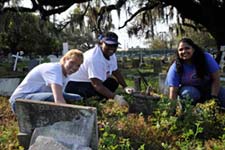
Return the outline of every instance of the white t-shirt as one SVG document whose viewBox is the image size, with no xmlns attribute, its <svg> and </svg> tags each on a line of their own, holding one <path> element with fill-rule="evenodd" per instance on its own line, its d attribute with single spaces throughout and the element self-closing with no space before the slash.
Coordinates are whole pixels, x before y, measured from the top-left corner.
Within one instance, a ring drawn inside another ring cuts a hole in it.
<svg viewBox="0 0 225 150">
<path fill-rule="evenodd" d="M 31 70 L 20 84 L 15 90 L 11 96 L 10 99 L 10 103 L 14 103 L 16 98 L 17 99 L 20 98 L 24 98 L 27 94 L 43 92 L 52 92 L 50 87 L 49 85 L 53 83 L 63 86 L 64 80 L 65 82 L 65 77 L 62 72 L 62 68 L 60 64 L 58 63 L 44 63 L 37 66 Z"/>
<path fill-rule="evenodd" d="M 91 82 L 90 79 L 92 78 L 96 78 L 102 81 L 104 81 L 113 74 L 111 72 L 117 70 L 117 59 L 114 53 L 108 61 L 103 55 L 103 53 L 100 46 L 98 45 L 97 44 L 94 48 L 89 50 L 84 53 L 84 61 L 82 65 L 80 67 L 78 71 L 70 75 L 69 78 L 70 81 Z"/>
</svg>

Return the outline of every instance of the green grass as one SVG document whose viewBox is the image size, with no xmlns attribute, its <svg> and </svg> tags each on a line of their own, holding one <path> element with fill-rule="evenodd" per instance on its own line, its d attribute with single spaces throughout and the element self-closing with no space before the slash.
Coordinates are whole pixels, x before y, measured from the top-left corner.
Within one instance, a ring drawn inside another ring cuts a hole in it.
<svg viewBox="0 0 225 150">
<path fill-rule="evenodd" d="M 160 100 L 155 102 L 153 115 L 145 116 L 141 113 L 129 113 L 129 108 L 121 107 L 112 102 L 101 103 L 92 99 L 90 99 L 89 103 L 79 103 L 79 105 L 87 105 L 97 107 L 98 113 L 99 150 L 147 150 L 151 149 L 156 150 L 163 150 L 161 149 L 170 150 L 190 150 L 194 149 L 209 150 L 225 150 L 225 114 L 217 105 L 214 100 L 208 101 L 203 104 L 199 104 L 195 106 L 189 104 L 188 102 L 172 101 L 163 96 Z M 22 150 L 23 148 L 18 145 L 17 137 L 16 136 L 18 132 L 18 124 L 16 118 L 12 113 L 7 97 L 0 96 L 0 150 Z M 158 87 L 158 76 L 153 73 L 151 69 L 145 68 L 140 68 L 141 71 L 151 73 L 146 78 L 149 84 L 151 84 L 156 90 Z M 121 70 L 125 76 L 132 75 L 138 75 L 137 69 L 130 69 L 126 70 Z M 134 86 L 134 81 L 131 77 L 127 77 L 126 81 L 129 86 Z M 136 99 L 129 95 L 124 95 L 130 104 Z M 123 93 L 121 87 L 117 92 Z M 225 82 L 221 82 L 221 85 L 225 85 Z M 179 108 L 182 103 L 183 109 Z"/>
</svg>

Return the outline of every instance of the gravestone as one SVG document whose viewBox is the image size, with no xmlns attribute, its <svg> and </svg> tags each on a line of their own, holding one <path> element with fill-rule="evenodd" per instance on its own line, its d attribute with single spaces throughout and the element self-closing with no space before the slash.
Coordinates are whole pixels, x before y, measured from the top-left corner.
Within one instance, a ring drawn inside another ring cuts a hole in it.
<svg viewBox="0 0 225 150">
<path fill-rule="evenodd" d="M 31 59 L 28 63 L 28 71 L 29 71 L 39 64 L 39 61 L 35 59 Z"/>
<path fill-rule="evenodd" d="M 64 42 L 63 45 L 62 55 L 64 55 L 68 52 L 69 48 L 68 42 Z"/>
<path fill-rule="evenodd" d="M 132 102 L 129 107 L 129 113 L 139 113 L 137 114 L 141 113 L 145 116 L 151 115 L 153 113 L 154 109 L 155 108 L 157 103 L 160 98 L 159 96 L 151 95 L 142 94 L 138 93 L 134 93 L 132 94 L 134 98 Z"/>
<path fill-rule="evenodd" d="M 165 95 L 168 95 L 169 91 L 168 93 L 168 87 L 165 85 L 166 75 L 165 73 L 159 73 L 159 92 Z"/>
<path fill-rule="evenodd" d="M 139 63 L 139 67 L 141 67 L 145 66 L 144 58 L 143 55 L 143 51 L 141 49 L 140 53 L 140 57 L 139 58 L 140 62 Z"/>
<path fill-rule="evenodd" d="M 140 59 L 138 58 L 132 58 L 131 61 L 133 69 L 134 68 L 138 68 L 140 64 Z"/>
<path fill-rule="evenodd" d="M 0 95 L 3 96 L 11 96 L 13 92 L 19 84 L 21 80 L 20 78 L 0 78 Z"/>
<path fill-rule="evenodd" d="M 39 55 L 37 61 L 38 59 L 39 63 L 40 65 L 44 59 L 40 56 Z"/>
<path fill-rule="evenodd" d="M 90 146 L 94 150 L 98 150 L 98 143 L 97 120 L 97 113 L 96 108 L 92 107 L 81 106 L 66 104 L 58 104 L 50 102 L 39 101 L 29 100 L 16 100 L 16 114 L 18 119 L 19 129 L 18 139 L 20 144 L 26 148 L 28 148 L 30 144 L 34 144 L 36 139 L 40 136 L 45 136 L 48 134 L 55 139 L 59 138 L 64 133 L 63 130 L 67 130 L 72 134 L 79 137 L 76 142 L 79 142 L 79 139 L 83 140 L 86 137 L 89 142 L 86 146 Z M 41 132 L 40 133 L 41 127 L 43 131 L 44 130 L 50 129 L 48 128 L 53 125 L 53 129 L 57 132 L 53 134 L 53 132 L 49 130 L 49 133 Z M 84 131 L 91 131 L 90 135 L 83 135 L 88 133 Z M 62 128 L 63 125 L 69 128 Z M 73 131 L 77 131 L 77 135 L 73 132 Z M 62 126 L 56 126 L 62 123 Z M 78 128 L 70 128 L 75 126 Z M 57 139 L 59 143 L 61 140 Z M 69 139 L 66 136 L 65 139 Z M 74 137 L 70 140 L 75 139 Z M 58 133 L 57 131 L 58 128 Z"/>
<path fill-rule="evenodd" d="M 135 91 L 141 91 L 141 77 L 139 76 L 133 76 L 134 81 L 134 85 Z"/>
<path fill-rule="evenodd" d="M 51 61 L 49 62 L 59 62 L 60 58 L 58 58 L 54 55 L 50 55 L 46 57 Z"/>
<path fill-rule="evenodd" d="M 156 73 L 160 73 L 162 71 L 162 67 L 161 62 L 160 60 L 154 60 L 153 63 L 153 72 Z"/>
<path fill-rule="evenodd" d="M 123 56 L 121 58 L 121 68 L 126 69 L 126 67 L 127 57 Z"/>
<path fill-rule="evenodd" d="M 221 71 L 220 74 L 220 81 L 225 81 L 225 46 L 221 46 L 220 49 L 221 53 L 222 52 L 220 64 Z"/>
<path fill-rule="evenodd" d="M 220 64 L 221 70 L 224 75 L 225 69 L 225 46 L 221 46 L 220 49 L 220 50 L 222 53 Z"/>
</svg>

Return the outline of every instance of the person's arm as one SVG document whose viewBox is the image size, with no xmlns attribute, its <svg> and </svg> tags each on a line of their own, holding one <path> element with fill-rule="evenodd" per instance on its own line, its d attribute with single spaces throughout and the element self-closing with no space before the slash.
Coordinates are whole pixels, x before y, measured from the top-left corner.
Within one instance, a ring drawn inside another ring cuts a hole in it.
<svg viewBox="0 0 225 150">
<path fill-rule="evenodd" d="M 51 84 L 50 85 L 50 86 L 52 90 L 55 103 L 66 103 L 64 98 L 63 95 L 62 90 L 62 86 L 54 83 L 53 83 Z"/>
<path fill-rule="evenodd" d="M 123 90 L 126 86 L 127 88 L 127 85 L 124 79 L 124 78 L 121 73 L 119 69 L 116 70 L 111 73 L 116 77 L 116 78 L 118 82 L 123 88 Z"/>
<path fill-rule="evenodd" d="M 129 105 L 126 101 L 123 96 L 117 95 L 116 94 L 112 92 L 102 84 L 102 81 L 96 78 L 91 78 L 91 82 L 96 91 L 98 92 L 109 99 L 114 99 L 119 105 L 124 106 L 129 106 Z"/>
<path fill-rule="evenodd" d="M 217 71 L 211 74 L 212 83 L 211 88 L 211 96 L 216 96 L 217 97 L 219 92 L 220 86 L 220 78 L 219 71 Z"/>
<path fill-rule="evenodd" d="M 178 89 L 179 88 L 175 87 L 170 86 L 169 89 L 169 99 L 174 100 L 178 97 L 177 96 Z"/>
<path fill-rule="evenodd" d="M 115 94 L 113 93 L 107 88 L 102 84 L 102 81 L 96 78 L 91 78 L 91 83 L 93 87 L 94 87 L 97 92 L 104 96 L 108 98 L 114 98 L 115 96 Z"/>
</svg>

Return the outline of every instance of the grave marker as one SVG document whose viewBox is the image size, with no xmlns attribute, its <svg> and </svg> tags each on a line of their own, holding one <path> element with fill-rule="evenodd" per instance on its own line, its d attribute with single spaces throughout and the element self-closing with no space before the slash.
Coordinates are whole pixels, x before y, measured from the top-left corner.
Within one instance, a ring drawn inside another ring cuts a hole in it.
<svg viewBox="0 0 225 150">
<path fill-rule="evenodd" d="M 44 59 L 40 56 L 39 57 L 37 60 L 39 61 L 39 64 L 41 64 Z"/>
<path fill-rule="evenodd" d="M 58 58 L 54 55 L 50 55 L 46 57 L 51 61 L 49 62 L 59 62 L 60 58 Z"/>
<path fill-rule="evenodd" d="M 20 78 L 0 78 L 0 95 L 3 96 L 11 96 L 11 95 L 19 84 L 21 80 Z"/>
<path fill-rule="evenodd" d="M 39 61 L 35 59 L 31 59 L 28 63 L 28 71 L 29 71 L 39 64 Z"/>
<path fill-rule="evenodd" d="M 153 72 L 156 73 L 160 73 L 162 70 L 162 65 L 160 60 L 154 60 L 153 63 Z"/>
<path fill-rule="evenodd" d="M 19 127 L 19 131 L 18 138 L 21 145 L 27 148 L 30 146 L 26 144 L 30 142 L 31 136 L 34 130 L 39 128 L 40 127 L 45 127 L 62 122 L 67 122 L 68 127 L 70 125 L 69 120 L 72 124 L 75 119 L 77 123 L 81 129 L 77 129 L 76 131 L 85 131 L 85 129 L 90 131 L 90 128 L 92 131 L 90 137 L 90 143 L 86 146 L 90 146 L 93 150 L 97 150 L 98 149 L 98 145 L 97 114 L 96 108 L 92 107 L 80 106 L 76 105 L 64 104 L 58 104 L 50 102 L 39 101 L 29 100 L 17 100 L 16 103 L 16 113 L 18 120 Z M 34 143 L 35 138 L 37 138 L 37 134 L 34 134 L 32 138 L 31 145 L 33 141 Z M 79 136 L 89 137 L 89 135 L 82 135 L 82 132 L 79 132 Z M 68 130 L 71 131 L 73 130 Z"/>
<path fill-rule="evenodd" d="M 166 78 L 166 74 L 164 73 L 159 73 L 159 92 L 165 95 L 168 95 L 169 91 L 167 90 L 169 89 L 165 84 Z"/>
<path fill-rule="evenodd" d="M 64 42 L 63 45 L 63 49 L 62 54 L 63 56 L 68 52 L 69 48 L 68 42 Z"/>
<path fill-rule="evenodd" d="M 220 51 L 222 52 L 221 59 L 220 63 L 221 71 L 220 81 L 225 81 L 225 79 L 224 74 L 225 76 L 224 72 L 225 74 L 225 45 L 224 45 L 220 47 Z"/>
<path fill-rule="evenodd" d="M 220 64 L 221 70 L 224 74 L 225 70 L 225 46 L 222 46 L 221 45 L 220 50 L 222 53 Z"/>
<path fill-rule="evenodd" d="M 13 66 L 13 71 L 16 71 L 16 67 L 17 65 L 18 59 L 22 59 L 23 57 L 19 55 L 23 53 L 21 50 L 19 53 L 18 51 L 16 55 L 12 55 L 12 57 L 15 57 L 14 68 Z"/>
</svg>

